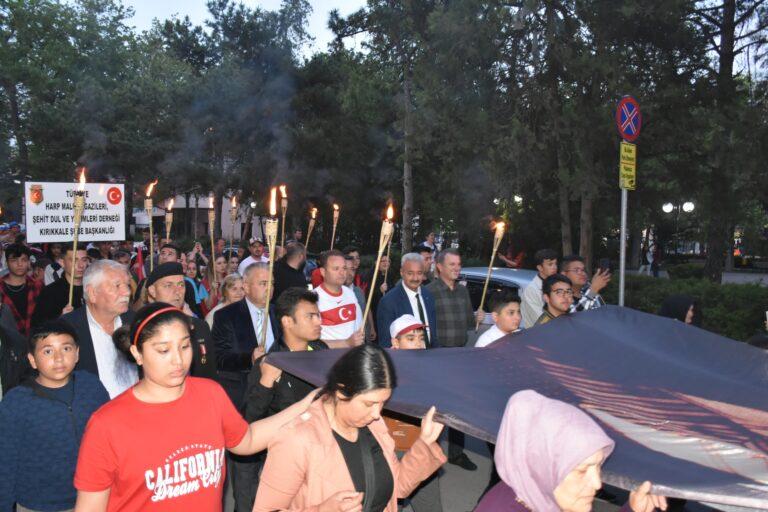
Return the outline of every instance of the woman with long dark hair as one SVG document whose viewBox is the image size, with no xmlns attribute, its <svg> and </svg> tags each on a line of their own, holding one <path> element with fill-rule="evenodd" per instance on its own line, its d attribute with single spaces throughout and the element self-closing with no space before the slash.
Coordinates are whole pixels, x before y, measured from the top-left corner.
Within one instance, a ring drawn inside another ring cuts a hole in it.
<svg viewBox="0 0 768 512">
<path fill-rule="evenodd" d="M 395 445 L 381 416 L 382 409 L 396 385 L 396 377 L 391 359 L 379 346 L 365 344 L 352 349 L 340 358 L 330 371 L 321 396 L 305 413 L 284 428 L 270 445 L 253 511 L 291 510 L 396 512 L 398 498 L 405 498 L 424 480 L 437 470 L 446 460 L 437 440 L 444 426 L 434 421 L 435 408 L 431 408 L 422 421 L 419 438 L 400 461 L 395 454 Z"/>
<path fill-rule="evenodd" d="M 75 510 L 79 512 L 152 510 L 221 511 L 225 469 L 224 458 L 226 449 L 238 455 L 249 455 L 263 450 L 281 426 L 308 408 L 312 396 L 271 417 L 247 425 L 219 384 L 210 379 L 188 377 L 192 359 L 189 318 L 179 309 L 164 303 L 152 303 L 140 309 L 131 325 L 117 330 L 113 336 L 117 347 L 143 369 L 143 378 L 135 385 L 96 411 L 89 422 L 81 445 L 75 479 L 78 496 Z"/>
</svg>

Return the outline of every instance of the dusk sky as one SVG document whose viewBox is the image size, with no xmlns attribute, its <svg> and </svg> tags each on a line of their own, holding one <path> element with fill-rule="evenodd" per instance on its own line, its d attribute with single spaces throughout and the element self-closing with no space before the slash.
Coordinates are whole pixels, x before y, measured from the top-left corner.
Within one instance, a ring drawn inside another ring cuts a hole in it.
<svg viewBox="0 0 768 512">
<path fill-rule="evenodd" d="M 125 5 L 133 7 L 136 15 L 129 21 L 139 31 L 150 29 L 154 17 L 163 20 L 177 14 L 182 19 L 186 14 L 194 24 L 202 24 L 208 14 L 205 0 L 124 0 Z M 316 51 L 324 51 L 332 38 L 332 33 L 327 27 L 328 15 L 331 10 L 335 8 L 339 10 L 342 15 L 350 14 L 366 4 L 365 0 L 309 0 L 313 10 L 309 20 L 309 32 L 316 39 L 310 48 L 304 48 L 304 55 L 310 55 Z M 242 0 L 247 6 L 258 6 L 267 10 L 277 10 L 280 6 L 280 0 Z"/>
</svg>

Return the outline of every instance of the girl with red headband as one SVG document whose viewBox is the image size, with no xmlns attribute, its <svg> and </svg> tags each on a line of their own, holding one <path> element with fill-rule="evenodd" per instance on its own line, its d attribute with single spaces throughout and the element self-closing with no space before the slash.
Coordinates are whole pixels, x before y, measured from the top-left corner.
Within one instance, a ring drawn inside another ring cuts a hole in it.
<svg viewBox="0 0 768 512">
<path fill-rule="evenodd" d="M 83 438 L 75 476 L 75 486 L 78 491 L 76 511 L 221 511 L 225 468 L 225 450 L 240 455 L 249 455 L 263 450 L 281 426 L 306 410 L 315 393 L 280 413 L 248 425 L 237 411 L 220 385 L 211 380 L 187 376 L 192 360 L 192 347 L 188 317 L 181 310 L 163 303 L 152 303 L 139 311 L 129 329 L 119 329 L 114 336 L 117 347 L 142 367 L 143 377 L 136 385 L 103 406 L 91 417 Z"/>
</svg>

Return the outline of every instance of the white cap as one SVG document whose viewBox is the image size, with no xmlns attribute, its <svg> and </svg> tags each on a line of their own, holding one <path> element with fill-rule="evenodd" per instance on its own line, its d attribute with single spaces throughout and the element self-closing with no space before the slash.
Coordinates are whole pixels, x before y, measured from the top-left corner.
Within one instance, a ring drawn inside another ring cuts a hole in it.
<svg viewBox="0 0 768 512">
<path fill-rule="evenodd" d="M 403 315 L 395 320 L 390 326 L 390 334 L 391 338 L 395 338 L 408 332 L 419 329 L 423 329 L 425 327 L 414 315 Z"/>
</svg>

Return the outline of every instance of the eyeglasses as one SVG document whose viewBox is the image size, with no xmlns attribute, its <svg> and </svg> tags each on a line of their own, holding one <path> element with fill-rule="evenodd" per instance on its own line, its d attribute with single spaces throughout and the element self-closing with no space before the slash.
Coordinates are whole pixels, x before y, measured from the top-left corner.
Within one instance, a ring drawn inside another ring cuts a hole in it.
<svg viewBox="0 0 768 512">
<path fill-rule="evenodd" d="M 568 270 L 564 271 L 567 273 L 571 273 L 586 274 L 586 272 L 585 268 L 579 267 L 575 268 L 572 268 Z"/>
<path fill-rule="evenodd" d="M 568 296 L 573 296 L 573 290 L 569 288 L 567 289 L 555 289 L 551 290 L 551 294 L 553 294 L 559 297 Z"/>
</svg>

